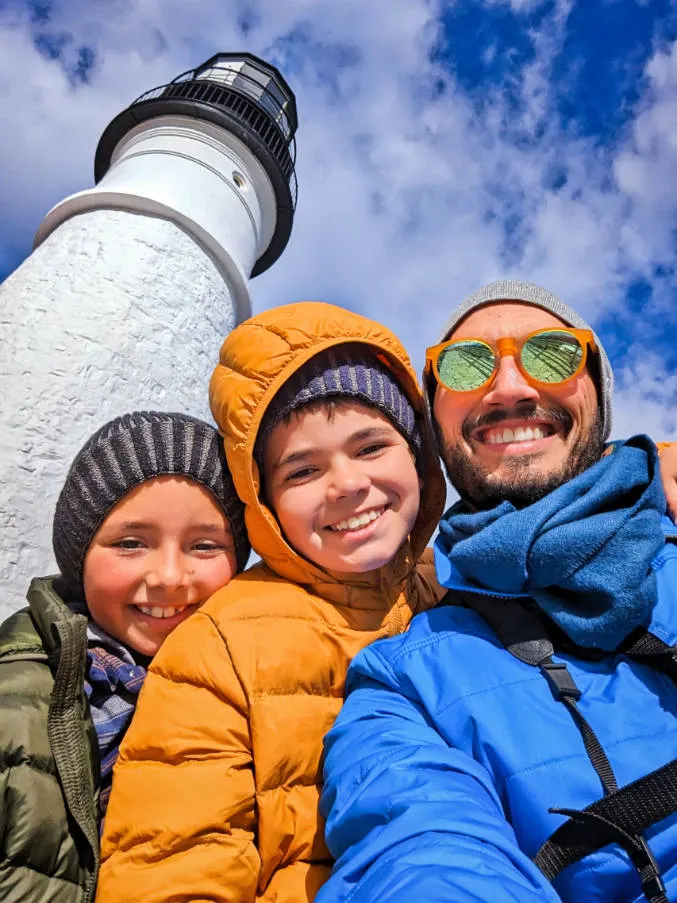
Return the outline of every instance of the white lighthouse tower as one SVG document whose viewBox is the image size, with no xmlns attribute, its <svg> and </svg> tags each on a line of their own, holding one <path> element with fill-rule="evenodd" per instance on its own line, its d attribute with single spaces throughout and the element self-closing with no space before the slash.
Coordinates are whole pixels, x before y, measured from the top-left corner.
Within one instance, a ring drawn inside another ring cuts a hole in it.
<svg viewBox="0 0 677 903">
<path fill-rule="evenodd" d="M 95 187 L 66 198 L 49 212 L 37 231 L 34 253 L 0 286 L 0 309 L 10 326 L 0 343 L 0 619 L 24 604 L 28 578 L 52 571 L 51 522 L 55 502 L 71 459 L 86 438 L 107 419 L 133 409 L 175 410 L 208 417 L 207 385 L 224 336 L 250 312 L 248 279 L 270 267 L 283 251 L 291 233 L 296 194 L 294 165 L 297 118 L 294 94 L 276 68 L 247 53 L 221 53 L 169 83 L 144 94 L 111 122 L 101 137 L 95 159 Z"/>
</svg>

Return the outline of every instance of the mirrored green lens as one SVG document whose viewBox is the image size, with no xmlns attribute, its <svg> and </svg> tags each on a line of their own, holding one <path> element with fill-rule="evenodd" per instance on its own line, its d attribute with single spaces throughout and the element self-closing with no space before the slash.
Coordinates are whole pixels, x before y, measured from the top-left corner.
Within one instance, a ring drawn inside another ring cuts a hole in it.
<svg viewBox="0 0 677 903">
<path fill-rule="evenodd" d="M 530 338 L 523 346 L 521 352 L 521 365 L 527 373 L 539 382 L 555 384 L 564 381 L 573 375 L 578 368 L 583 356 L 583 348 L 577 337 L 569 333 L 557 330 L 553 330 L 539 334 Z"/>
<path fill-rule="evenodd" d="M 442 384 L 455 391 L 471 391 L 478 388 L 492 376 L 495 366 L 495 359 L 493 350 L 486 344 L 476 341 L 458 341 L 448 347 L 441 352 L 437 363 L 438 374 Z"/>
</svg>

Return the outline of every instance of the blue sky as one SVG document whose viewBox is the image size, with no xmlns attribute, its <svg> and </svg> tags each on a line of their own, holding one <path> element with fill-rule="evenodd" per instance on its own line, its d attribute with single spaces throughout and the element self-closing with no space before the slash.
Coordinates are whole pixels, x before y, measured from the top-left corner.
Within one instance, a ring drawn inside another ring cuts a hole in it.
<svg viewBox="0 0 677 903">
<path fill-rule="evenodd" d="M 30 251 L 32 236 L 48 208 L 67 194 L 91 185 L 95 145 L 106 123 L 134 97 L 221 50 L 247 49 L 278 64 L 297 93 L 300 121 L 298 140 L 299 201 L 292 240 L 281 260 L 251 285 L 254 310 L 304 298 L 324 298 L 382 319 L 401 335 L 418 365 L 425 345 L 433 343 L 452 306 L 485 281 L 502 276 L 531 279 L 556 292 L 594 322 L 607 346 L 617 375 L 616 436 L 641 429 L 663 438 L 677 438 L 677 308 L 675 304 L 677 244 L 677 7 L 666 0 L 463 0 L 454 4 L 424 0 L 208 0 L 186 5 L 185 0 L 38 0 L 0 0 L 0 279 L 5 278 Z"/>
</svg>

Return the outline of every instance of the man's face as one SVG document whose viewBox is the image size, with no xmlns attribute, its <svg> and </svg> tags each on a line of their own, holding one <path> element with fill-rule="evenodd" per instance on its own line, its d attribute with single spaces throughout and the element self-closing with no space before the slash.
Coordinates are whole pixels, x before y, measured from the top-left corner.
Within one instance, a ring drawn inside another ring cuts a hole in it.
<svg viewBox="0 0 677 903">
<path fill-rule="evenodd" d="M 502 357 L 493 381 L 480 389 L 465 393 L 453 392 L 436 385 L 433 411 L 443 448 L 443 457 L 450 479 L 462 497 L 477 508 L 488 508 L 505 499 L 520 507 L 533 503 L 598 461 L 604 447 L 596 386 L 587 367 L 573 380 L 544 389 L 528 383 L 511 356 Z M 565 325 L 556 316 L 535 306 L 507 301 L 489 305 L 473 312 L 455 329 L 450 338 L 482 338 L 491 344 L 500 338 L 510 336 L 521 339 L 535 330 Z"/>
</svg>

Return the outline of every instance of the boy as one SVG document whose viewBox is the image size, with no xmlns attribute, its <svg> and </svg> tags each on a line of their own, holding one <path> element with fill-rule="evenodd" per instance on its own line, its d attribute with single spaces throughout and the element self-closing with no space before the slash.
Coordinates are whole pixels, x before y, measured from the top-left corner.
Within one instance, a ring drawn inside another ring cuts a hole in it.
<svg viewBox="0 0 677 903">
<path fill-rule="evenodd" d="M 273 309 L 238 326 L 225 341 L 211 384 L 211 408 L 223 434 L 229 466 L 245 510 L 250 540 L 263 561 L 233 581 L 169 638 L 150 670 L 137 716 L 121 750 L 104 838 L 98 901 L 269 901 L 301 903 L 312 899 L 332 868 L 318 812 L 322 739 L 340 708 L 348 663 L 367 642 L 404 631 L 413 615 L 435 604 L 441 595 L 426 546 L 443 508 L 444 485 L 437 459 L 425 437 L 421 394 L 404 349 L 392 333 L 368 319 L 327 304 L 303 303 Z"/>
<path fill-rule="evenodd" d="M 53 526 L 53 546 L 60 573 L 58 577 L 33 579 L 28 592 L 29 607 L 9 618 L 0 628 L 0 892 L 2 901 L 93 901 L 99 861 L 99 828 L 105 813 L 118 746 L 130 722 L 148 664 L 168 634 L 245 565 L 249 552 L 241 506 L 230 481 L 216 429 L 180 413 L 135 412 L 109 422 L 89 439 L 73 462 L 56 505 Z"/>
</svg>

